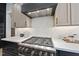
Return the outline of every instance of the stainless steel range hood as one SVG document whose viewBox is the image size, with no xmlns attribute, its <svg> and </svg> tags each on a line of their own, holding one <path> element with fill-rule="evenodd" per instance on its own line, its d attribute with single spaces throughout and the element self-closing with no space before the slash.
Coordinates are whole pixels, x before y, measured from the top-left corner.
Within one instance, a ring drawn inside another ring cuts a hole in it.
<svg viewBox="0 0 79 59">
<path fill-rule="evenodd" d="M 58 3 L 24 3 L 21 7 L 21 12 L 31 18 L 44 16 L 53 15 L 54 15 L 57 4 Z"/>
</svg>

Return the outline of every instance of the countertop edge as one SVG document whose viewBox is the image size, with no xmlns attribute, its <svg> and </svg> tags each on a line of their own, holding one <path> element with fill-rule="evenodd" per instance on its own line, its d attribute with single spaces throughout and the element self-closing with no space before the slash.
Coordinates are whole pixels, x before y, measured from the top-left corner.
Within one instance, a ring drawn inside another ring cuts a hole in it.
<svg viewBox="0 0 79 59">
<path fill-rule="evenodd" d="M 79 50 L 78 49 L 76 50 L 76 49 L 69 48 L 69 47 L 67 48 L 66 46 L 64 49 L 63 46 L 61 48 L 60 43 L 62 43 L 63 44 L 63 41 L 57 44 L 59 44 L 59 46 L 57 46 L 55 41 L 59 40 L 55 38 L 52 38 L 52 41 L 54 45 L 54 47 L 56 50 L 62 50 L 63 51 L 71 52 L 71 53 L 79 53 Z M 60 40 L 60 39 L 59 39 Z M 66 44 L 65 44 L 66 45 Z M 74 45 L 75 45 L 75 44 Z"/>
</svg>

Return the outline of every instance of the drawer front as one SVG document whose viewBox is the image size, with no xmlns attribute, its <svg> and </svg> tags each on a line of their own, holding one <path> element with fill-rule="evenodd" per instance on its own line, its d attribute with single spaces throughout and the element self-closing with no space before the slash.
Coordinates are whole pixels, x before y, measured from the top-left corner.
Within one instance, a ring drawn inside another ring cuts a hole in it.
<svg viewBox="0 0 79 59">
<path fill-rule="evenodd" d="M 57 50 L 56 53 L 57 56 L 79 56 L 79 54 L 78 53 L 74 53 L 65 51 Z"/>
<path fill-rule="evenodd" d="M 18 45 L 15 43 L 7 42 L 6 48 L 5 46 L 3 49 L 3 56 L 8 56 L 6 55 L 14 56 L 18 56 Z"/>
</svg>

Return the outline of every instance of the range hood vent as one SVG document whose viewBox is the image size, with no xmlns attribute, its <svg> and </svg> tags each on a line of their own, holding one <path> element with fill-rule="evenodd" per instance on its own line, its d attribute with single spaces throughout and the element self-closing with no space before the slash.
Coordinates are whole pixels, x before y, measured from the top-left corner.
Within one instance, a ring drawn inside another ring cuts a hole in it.
<svg viewBox="0 0 79 59">
<path fill-rule="evenodd" d="M 51 15 L 54 15 L 57 4 L 58 3 L 24 3 L 21 7 L 21 12 L 26 15 L 30 17 L 31 18 L 35 17 L 39 17 L 39 15 L 37 16 L 38 15 L 34 16 L 35 15 L 31 16 L 33 15 L 28 15 L 29 12 L 35 12 L 36 11 L 45 9 L 50 8 L 51 10 L 51 12 L 52 10 Z M 42 15 L 41 13 L 40 16 Z M 51 8 L 52 8 L 53 9 L 51 9 Z"/>
</svg>

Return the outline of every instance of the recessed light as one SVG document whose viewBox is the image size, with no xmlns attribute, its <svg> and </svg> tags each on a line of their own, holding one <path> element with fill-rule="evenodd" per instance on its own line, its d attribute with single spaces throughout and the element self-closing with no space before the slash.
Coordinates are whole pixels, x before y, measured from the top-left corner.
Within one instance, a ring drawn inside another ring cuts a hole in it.
<svg viewBox="0 0 79 59">
<path fill-rule="evenodd" d="M 48 11 L 49 11 L 49 8 L 45 9 Z"/>
<path fill-rule="evenodd" d="M 41 11 L 36 11 L 38 13 Z"/>
<path fill-rule="evenodd" d="M 30 14 L 31 14 L 31 12 L 27 13 Z"/>
</svg>

